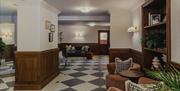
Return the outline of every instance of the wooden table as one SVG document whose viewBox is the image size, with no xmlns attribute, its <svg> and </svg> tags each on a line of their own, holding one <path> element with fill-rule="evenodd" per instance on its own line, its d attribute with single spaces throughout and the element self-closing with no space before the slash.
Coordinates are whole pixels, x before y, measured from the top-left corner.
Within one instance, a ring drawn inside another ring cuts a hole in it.
<svg viewBox="0 0 180 91">
<path fill-rule="evenodd" d="M 123 71 L 118 74 L 121 75 L 121 76 L 129 78 L 130 80 L 136 83 L 138 83 L 138 79 L 143 76 L 145 75 L 143 73 L 138 71 L 134 71 L 126 70 L 127 71 Z"/>
<path fill-rule="evenodd" d="M 88 52 L 84 55 L 86 55 L 86 59 L 89 60 L 91 60 L 93 56 L 93 53 L 92 52 Z"/>
</svg>

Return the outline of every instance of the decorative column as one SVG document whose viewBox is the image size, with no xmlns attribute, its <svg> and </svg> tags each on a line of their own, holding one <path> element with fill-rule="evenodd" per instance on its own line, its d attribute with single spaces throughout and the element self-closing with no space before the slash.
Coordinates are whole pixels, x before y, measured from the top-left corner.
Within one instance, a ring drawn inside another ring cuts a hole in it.
<svg viewBox="0 0 180 91">
<path fill-rule="evenodd" d="M 16 64 L 15 85 L 15 90 L 39 90 L 41 89 L 56 76 L 57 76 L 59 72 L 58 67 L 58 18 L 59 10 L 50 5 L 43 0 L 18 0 L 17 5 L 17 13 L 18 11 L 17 18 L 17 43 Z M 52 36 L 49 36 L 50 31 L 52 34 Z M 45 22 L 49 20 L 49 23 Z M 51 41 L 48 40 L 51 38 Z"/>
</svg>

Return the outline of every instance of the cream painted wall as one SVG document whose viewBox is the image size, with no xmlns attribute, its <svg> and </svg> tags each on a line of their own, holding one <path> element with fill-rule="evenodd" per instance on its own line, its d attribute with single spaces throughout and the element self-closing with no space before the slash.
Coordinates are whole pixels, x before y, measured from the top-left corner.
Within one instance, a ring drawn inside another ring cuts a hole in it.
<svg viewBox="0 0 180 91">
<path fill-rule="evenodd" d="M 21 1 L 17 2 L 17 8 L 18 12 L 17 17 L 18 21 L 17 19 L 18 24 L 17 37 L 18 41 L 17 42 L 18 51 L 41 51 L 54 48 L 57 48 L 57 30 L 54 34 L 54 42 L 50 43 L 48 41 L 48 34 L 47 30 L 44 29 L 45 25 L 45 21 L 46 19 L 50 19 L 51 22 L 56 25 L 56 31 L 57 29 L 57 23 L 58 21 L 57 17 L 58 13 L 60 12 L 53 7 L 49 5 L 42 0 L 24 0 L 26 1 Z M 54 13 L 55 11 L 56 13 L 56 14 Z"/>
<path fill-rule="evenodd" d="M 60 12 L 53 7 L 47 3 L 45 2 L 41 2 L 40 15 L 40 31 L 41 29 L 40 34 L 40 46 L 41 50 L 46 50 L 56 48 L 58 48 L 58 15 Z M 46 20 L 50 21 L 52 25 L 53 23 L 55 26 L 55 30 L 56 30 L 53 34 L 53 42 L 49 42 L 49 33 L 50 31 L 45 29 L 45 22 Z"/>
<path fill-rule="evenodd" d="M 25 1 L 21 1 L 16 4 L 18 5 L 17 8 L 18 13 L 17 16 L 17 43 L 18 51 L 40 51 L 40 43 L 39 45 L 40 39 L 40 18 L 39 20 L 40 14 L 40 2 L 39 0 L 35 1 L 36 0 L 29 1 L 31 0 L 27 0 Z"/>
<path fill-rule="evenodd" d="M 140 1 L 136 3 L 137 4 L 133 6 L 131 11 L 132 19 L 132 26 L 137 27 L 137 29 L 140 31 L 133 33 L 132 34 L 131 39 L 132 45 L 132 49 L 142 52 L 141 37 L 142 39 L 142 16 L 141 5 L 146 1 L 142 0 L 138 0 Z"/>
<path fill-rule="evenodd" d="M 82 25 L 84 24 L 80 25 L 79 24 L 77 25 L 59 25 L 59 31 L 63 32 L 63 36 L 62 34 L 63 38 L 62 43 L 98 43 L 98 31 L 96 30 L 109 30 L 109 27 L 101 27 L 103 26 L 99 27 L 101 26 L 97 27 L 99 26 L 93 27 L 91 27 L 87 25 Z M 80 35 L 80 36 L 77 35 L 81 34 Z"/>
<path fill-rule="evenodd" d="M 131 39 L 130 35 L 127 31 L 128 27 L 132 26 L 131 25 L 131 17 L 130 13 L 131 15 L 130 11 L 126 10 L 115 9 L 111 9 L 110 11 L 111 15 L 111 21 L 110 36 L 110 44 L 111 44 L 110 48 L 131 48 Z"/>
<path fill-rule="evenodd" d="M 180 0 L 171 0 L 171 57 L 173 62 L 180 63 Z"/>
</svg>

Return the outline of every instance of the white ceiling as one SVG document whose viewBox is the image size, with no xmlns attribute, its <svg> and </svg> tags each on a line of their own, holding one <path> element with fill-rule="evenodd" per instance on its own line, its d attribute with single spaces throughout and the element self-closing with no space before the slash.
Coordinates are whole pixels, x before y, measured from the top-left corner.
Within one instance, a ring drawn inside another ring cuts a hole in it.
<svg viewBox="0 0 180 91">
<path fill-rule="evenodd" d="M 73 12 L 78 10 L 75 10 L 75 8 L 80 7 L 87 6 L 95 8 L 95 12 L 101 11 L 105 11 L 109 10 L 113 8 L 118 8 L 129 9 L 140 0 L 44 0 L 46 1 L 57 8 L 62 11 L 67 11 L 65 12 L 70 11 L 71 13 L 71 11 Z"/>
<path fill-rule="evenodd" d="M 16 10 L 15 0 L 0 0 L 0 15 L 12 14 L 16 13 L 17 9 Z"/>
<path fill-rule="evenodd" d="M 69 12 L 80 12 L 74 9 L 78 7 L 80 7 L 87 6 L 95 8 L 94 12 L 105 11 L 109 10 L 113 8 L 119 8 L 128 9 L 130 8 L 140 0 L 44 0 L 46 1 L 57 8 L 62 11 Z M 0 0 L 0 14 L 11 14 L 16 12 L 17 10 L 16 11 L 16 6 L 14 2 L 17 0 Z"/>
</svg>

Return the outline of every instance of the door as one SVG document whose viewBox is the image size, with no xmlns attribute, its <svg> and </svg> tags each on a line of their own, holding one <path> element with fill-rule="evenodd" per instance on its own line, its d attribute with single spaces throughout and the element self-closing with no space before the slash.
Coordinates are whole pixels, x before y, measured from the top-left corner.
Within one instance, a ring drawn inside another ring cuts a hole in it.
<svg viewBox="0 0 180 91">
<path fill-rule="evenodd" d="M 99 30 L 98 33 L 98 37 L 99 51 L 99 55 L 108 55 L 109 54 L 110 40 L 109 42 L 110 38 L 110 34 L 109 30 Z"/>
</svg>

